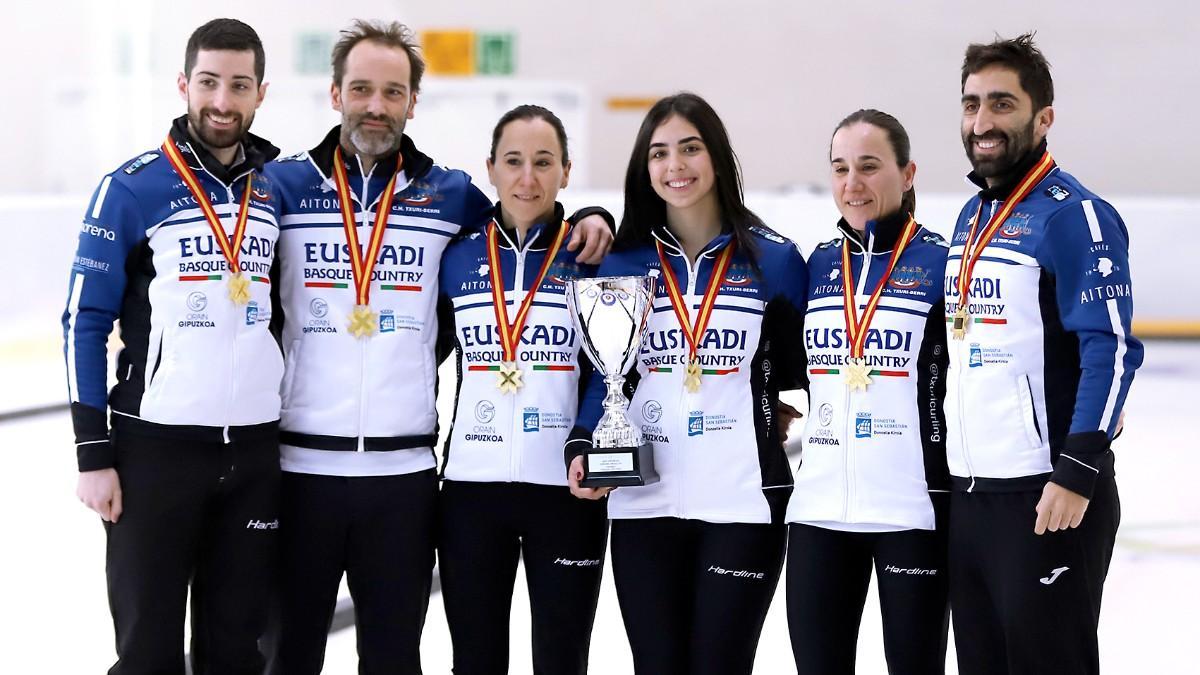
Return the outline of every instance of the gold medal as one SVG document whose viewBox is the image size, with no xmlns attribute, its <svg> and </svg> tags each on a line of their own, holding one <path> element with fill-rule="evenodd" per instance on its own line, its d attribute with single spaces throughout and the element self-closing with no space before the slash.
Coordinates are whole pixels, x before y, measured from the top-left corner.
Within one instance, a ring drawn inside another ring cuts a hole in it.
<svg viewBox="0 0 1200 675">
<path fill-rule="evenodd" d="M 351 334 L 358 338 L 369 338 L 377 331 L 377 317 L 376 313 L 372 311 L 368 305 L 356 305 L 351 314 L 348 329 Z"/>
<path fill-rule="evenodd" d="M 497 387 L 503 394 L 514 394 L 523 386 L 522 377 L 522 372 L 516 362 L 509 361 L 505 361 L 500 364 L 497 373 Z"/>
<path fill-rule="evenodd" d="M 1045 152 L 1038 163 L 1034 165 L 1014 188 L 998 211 L 994 211 L 991 218 L 976 239 L 983 203 L 981 199 L 974 217 L 968 220 L 969 228 L 959 264 L 959 272 L 956 284 L 959 305 L 952 321 L 952 337 L 956 340 L 964 340 L 970 320 L 968 311 L 969 293 L 975 266 L 993 237 L 1017 206 L 1056 166 L 1049 152 Z"/>
<path fill-rule="evenodd" d="M 953 339 L 958 340 L 964 339 L 970 319 L 966 305 L 960 305 L 954 314 L 952 326 Z"/>
<path fill-rule="evenodd" d="M 914 238 L 920 227 L 911 214 L 895 244 L 887 266 L 869 297 L 863 312 L 859 316 L 855 289 L 856 285 L 853 272 L 849 238 L 843 239 L 842 250 L 843 307 L 846 329 L 850 344 L 850 355 L 846 362 L 845 382 L 848 389 L 865 391 L 871 383 L 870 370 L 866 365 L 865 346 L 869 330 L 886 285 L 905 250 Z M 864 255 L 870 255 L 869 251 L 864 251 Z"/>
<path fill-rule="evenodd" d="M 333 173 L 351 265 L 351 274 L 354 281 L 356 304 L 351 314 L 348 329 L 351 334 L 360 339 L 372 337 L 378 331 L 378 316 L 369 306 L 372 272 L 378 261 L 395 191 L 395 185 L 402 166 L 402 156 L 397 155 L 397 166 L 379 198 L 376 208 L 375 219 L 367 246 L 360 253 L 360 249 L 352 197 L 340 146 L 335 148 Z"/>
<path fill-rule="evenodd" d="M 860 390 L 865 392 L 871 381 L 869 374 L 869 369 L 866 364 L 865 358 L 852 358 L 847 361 L 845 378 L 847 386 L 851 390 Z"/>
<path fill-rule="evenodd" d="M 231 276 L 228 282 L 228 296 L 233 303 L 237 305 L 247 305 L 250 299 L 250 280 L 239 272 Z"/>
<path fill-rule="evenodd" d="M 700 391 L 703 371 L 698 356 L 699 347 L 712 314 L 713 308 L 736 246 L 736 239 L 725 247 L 714 262 L 708 285 L 698 309 L 694 324 L 690 317 L 687 304 L 661 242 L 656 240 L 656 247 L 665 280 L 665 286 L 679 325 L 687 339 L 689 354 L 688 363 L 685 369 L 684 387 L 690 393 L 696 393 Z"/>
<path fill-rule="evenodd" d="M 500 231 L 494 219 L 487 228 L 487 254 L 494 312 L 502 349 L 503 359 L 498 367 L 496 387 L 504 394 L 515 394 L 523 387 L 522 372 L 517 363 L 520 338 L 537 292 L 546 276 L 559 250 L 569 228 L 567 222 L 563 221 L 546 251 L 545 257 L 536 278 L 519 304 L 516 317 L 509 322 L 505 298 L 504 281 L 501 265 L 499 246 Z"/>
<path fill-rule="evenodd" d="M 692 393 L 696 393 L 700 390 L 701 386 L 702 369 L 697 359 L 693 358 L 686 367 L 686 374 L 684 384 L 688 392 Z"/>
<path fill-rule="evenodd" d="M 247 305 L 251 297 L 249 280 L 241 274 L 239 264 L 239 252 L 247 227 L 250 197 L 253 191 L 253 173 L 247 174 L 246 183 L 240 206 L 240 210 L 236 218 L 233 235 L 227 235 L 223 225 L 194 173 L 184 160 L 176 144 L 168 137 L 162 146 L 163 151 L 175 171 L 182 179 L 205 218 L 226 262 L 231 275 L 228 284 L 228 297 L 237 306 Z"/>
</svg>

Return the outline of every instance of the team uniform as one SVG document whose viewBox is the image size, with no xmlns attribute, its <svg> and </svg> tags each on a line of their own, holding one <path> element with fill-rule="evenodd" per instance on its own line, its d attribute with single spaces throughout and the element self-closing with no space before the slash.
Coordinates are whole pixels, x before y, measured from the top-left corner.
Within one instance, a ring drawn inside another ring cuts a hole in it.
<svg viewBox="0 0 1200 675">
<path fill-rule="evenodd" d="M 281 200 L 280 245 L 282 306 L 286 311 L 283 340 L 286 361 L 281 428 L 283 551 L 281 617 L 273 673 L 320 673 L 341 575 L 345 572 L 355 604 L 361 673 L 420 672 L 419 645 L 431 585 L 437 488 L 436 459 L 437 308 L 439 263 L 446 247 L 462 230 L 481 227 L 490 216 L 492 205 L 463 172 L 437 166 L 404 135 L 398 153 L 380 159 L 366 175 L 353 155 L 344 159 L 338 172 L 340 127 L 335 127 L 315 149 L 273 163 L 268 170 L 278 186 Z M 359 315 L 354 256 L 343 219 L 337 175 L 345 176 L 354 231 L 363 251 L 377 251 L 369 272 L 369 314 Z M 380 242 L 371 239 L 380 209 L 384 211 Z"/>
<path fill-rule="evenodd" d="M 71 409 L 80 472 L 111 468 L 118 470 L 124 509 L 117 523 L 106 524 L 108 593 L 115 626 L 118 660 L 109 673 L 184 673 L 182 641 L 189 582 L 192 594 L 192 656 L 194 673 L 257 673 L 263 668 L 256 642 L 263 629 L 277 538 L 279 383 L 284 369 L 279 347 L 269 328 L 272 318 L 271 271 L 278 234 L 275 187 L 259 170 L 279 151 L 261 138 L 246 134 L 232 167 L 224 167 L 188 135 L 186 115 L 175 120 L 164 146 L 146 152 L 104 177 L 87 207 L 72 270 L 68 303 L 63 319 Z M 166 154 L 168 144 L 209 203 L 228 246 L 244 216 L 244 231 L 232 269 L 200 202 Z M 117 363 L 117 384 L 108 395 L 106 339 L 119 318 L 122 347 Z M 245 286 L 240 303 L 230 296 L 234 271 Z"/>
<path fill-rule="evenodd" d="M 496 210 L 496 226 L 468 234 L 450 246 L 442 262 L 440 286 L 444 304 L 453 308 L 452 328 L 458 375 L 454 419 L 445 447 L 438 533 L 439 576 L 454 652 L 455 674 L 507 673 L 512 590 L 519 559 L 524 563 L 529 590 L 533 640 L 533 665 L 535 673 L 585 673 L 607 537 L 607 517 L 603 503 L 577 499 L 568 492 L 561 450 L 575 422 L 581 386 L 592 373 L 588 363 L 578 357 L 581 343 L 564 301 L 566 280 L 594 276 L 596 266 L 575 264 L 575 254 L 560 245 L 568 236 L 560 205 L 551 221 L 532 226 L 521 243 Z M 501 364 L 507 360 L 500 322 L 511 322 L 519 339 L 514 359 L 520 371 L 521 386 L 501 391 Z M 507 308 L 502 318 L 496 310 L 494 291 L 497 280 Z M 523 304 L 529 308 L 523 325 L 518 324 Z M 496 245 L 489 253 L 489 231 Z"/>
<path fill-rule="evenodd" d="M 1043 144 L 1015 169 L 1024 180 L 988 189 L 981 178 L 970 176 L 983 190 L 966 204 L 955 228 L 946 270 L 945 295 L 950 362 L 946 397 L 948 462 L 953 484 L 950 525 L 951 598 L 960 671 L 974 673 L 1093 673 L 1098 671 L 1097 627 L 1103 586 L 1120 517 L 1110 442 L 1135 371 L 1142 361 L 1143 347 L 1130 333 L 1132 300 L 1126 227 L 1115 210 L 1054 164 Z M 1079 528 L 1034 535 L 1035 508 L 1047 479 L 1091 500 Z M 959 282 L 962 258 L 979 251 L 964 304 Z M 980 234 L 996 215 L 1006 216 L 989 242 Z M 1012 199 L 1016 183 L 1030 185 L 1023 199 Z M 954 321 L 962 304 L 966 320 Z M 966 329 L 957 340 L 955 328 Z"/>
<path fill-rule="evenodd" d="M 808 303 L 803 330 L 808 365 L 810 412 L 802 437 L 803 454 L 787 512 L 789 531 L 787 582 L 788 615 L 794 655 L 799 673 L 854 674 L 858 632 L 873 562 L 879 587 L 887 661 L 890 673 L 944 673 L 949 617 L 946 538 L 949 479 L 945 456 L 945 420 L 942 408 L 947 360 L 942 289 L 947 242 L 914 223 L 907 233 L 908 215 L 895 214 L 867 224 L 864 236 L 840 221 L 842 237 L 818 246 L 809 259 Z M 851 279 L 859 317 L 865 313 L 878 286 L 879 300 L 866 331 L 864 353 L 871 382 L 864 388 L 852 388 L 847 380 L 853 339 L 844 308 L 845 279 Z M 844 267 L 844 243 L 849 243 L 849 273 Z"/>
<path fill-rule="evenodd" d="M 786 535 L 782 516 L 791 487 L 791 473 L 778 436 L 774 414 L 780 388 L 797 387 L 803 378 L 803 360 L 789 352 L 800 332 L 807 281 L 806 265 L 793 243 L 762 227 L 751 228 L 755 257 L 735 245 L 732 233 L 721 234 L 706 246 L 693 267 L 677 240 L 664 226 L 653 230 L 655 245 L 611 253 L 601 265 L 598 276 L 644 275 L 651 272 L 665 273 L 660 259 L 666 259 L 691 318 L 701 314 L 702 297 L 716 291 L 709 322 L 697 341 L 701 386 L 694 393 L 688 385 L 690 346 L 662 273 L 636 366 L 626 378 L 630 420 L 653 445 L 658 484 L 618 488 L 607 497 L 612 526 L 612 567 L 637 673 L 750 673 L 759 635 L 782 566 Z M 597 377 L 590 383 L 567 454 L 568 462 L 582 450 L 599 418 L 606 385 Z"/>
</svg>

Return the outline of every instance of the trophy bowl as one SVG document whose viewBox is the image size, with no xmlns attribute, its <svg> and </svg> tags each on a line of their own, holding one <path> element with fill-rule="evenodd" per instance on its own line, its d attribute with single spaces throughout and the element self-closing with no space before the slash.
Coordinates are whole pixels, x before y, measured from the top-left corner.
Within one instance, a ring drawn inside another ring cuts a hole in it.
<svg viewBox="0 0 1200 675">
<path fill-rule="evenodd" d="M 652 444 L 644 441 L 640 430 L 631 423 L 626 413 L 629 403 L 622 391 L 625 375 L 636 361 L 651 310 L 657 281 L 654 276 L 619 276 L 569 280 L 566 285 L 566 302 L 574 324 L 580 335 L 583 348 L 598 374 L 603 376 L 608 391 L 603 403 L 604 412 L 593 432 L 592 446 L 584 451 L 584 476 L 579 484 L 587 488 L 649 485 L 659 480 L 653 465 Z"/>
</svg>

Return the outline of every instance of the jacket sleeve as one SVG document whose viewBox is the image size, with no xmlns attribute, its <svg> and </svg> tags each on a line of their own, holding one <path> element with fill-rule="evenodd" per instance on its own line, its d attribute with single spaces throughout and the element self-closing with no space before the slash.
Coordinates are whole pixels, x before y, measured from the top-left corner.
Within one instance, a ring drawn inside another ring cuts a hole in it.
<svg viewBox="0 0 1200 675">
<path fill-rule="evenodd" d="M 803 328 L 809 284 L 807 264 L 797 247 L 791 245 L 783 258 L 780 269 L 773 271 L 772 275 L 778 275 L 773 281 L 778 284 L 775 296 L 771 302 L 770 333 L 773 354 L 772 359 L 779 372 L 777 382 L 779 391 L 807 388 L 807 357 L 804 349 Z"/>
<path fill-rule="evenodd" d="M 1126 227 L 1115 210 L 1102 200 L 1086 200 L 1065 207 L 1048 222 L 1046 238 L 1038 257 L 1055 279 L 1055 300 L 1064 330 L 1078 337 L 1080 377 L 1069 433 L 1053 470 L 1051 481 L 1089 498 L 1116 427 L 1135 372 L 1142 362 L 1143 347 L 1131 333 L 1133 305 Z"/>
<path fill-rule="evenodd" d="M 79 471 L 88 471 L 113 467 L 114 455 L 109 442 L 107 415 L 107 341 L 115 320 L 119 318 L 127 279 L 125 265 L 129 252 L 146 237 L 144 218 L 132 193 L 110 175 L 103 179 L 93 195 L 84 217 L 69 279 L 68 300 L 62 319 L 69 395 Z"/>
</svg>

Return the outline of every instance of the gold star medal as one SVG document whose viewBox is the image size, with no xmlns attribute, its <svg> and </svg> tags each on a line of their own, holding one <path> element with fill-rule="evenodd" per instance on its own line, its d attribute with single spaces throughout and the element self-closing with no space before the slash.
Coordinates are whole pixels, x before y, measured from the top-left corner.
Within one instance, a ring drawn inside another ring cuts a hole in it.
<svg viewBox="0 0 1200 675">
<path fill-rule="evenodd" d="M 240 248 L 246 232 L 249 209 L 250 197 L 253 191 L 253 172 L 247 174 L 244 190 L 232 235 L 227 235 L 223 225 L 195 174 L 183 158 L 175 142 L 168 137 L 162 146 L 163 151 L 175 171 L 182 179 L 205 218 L 225 260 L 231 276 L 228 282 L 228 297 L 236 305 L 246 305 L 250 300 L 250 280 L 240 273 L 239 260 Z"/>
<path fill-rule="evenodd" d="M 858 390 L 865 391 L 871 383 L 869 371 L 864 358 L 852 358 L 847 361 L 846 374 L 846 384 L 850 390 Z"/>
<path fill-rule="evenodd" d="M 494 219 L 487 228 L 487 249 L 493 306 L 502 349 L 503 359 L 497 368 L 497 387 L 503 394 L 515 394 L 523 387 L 522 372 L 517 363 L 520 338 L 530 312 L 534 298 L 559 250 L 569 227 L 565 220 L 561 223 L 545 253 L 545 257 L 537 274 L 518 306 L 516 317 L 509 322 L 505 293 L 499 239 L 503 234 Z M 514 242 L 513 249 L 518 249 Z"/>
<path fill-rule="evenodd" d="M 378 331 L 378 315 L 369 308 L 372 273 L 379 259 L 394 196 L 397 177 L 402 167 L 402 158 L 397 158 L 397 167 L 379 197 L 373 224 L 366 247 L 360 247 L 354 209 L 354 203 L 340 147 L 335 148 L 333 174 L 351 265 L 351 275 L 354 283 L 356 304 L 351 314 L 348 329 L 351 334 L 360 339 L 372 337 Z"/>
<path fill-rule="evenodd" d="M 697 393 L 701 387 L 701 383 L 702 369 L 697 359 L 692 359 L 686 367 L 686 374 L 684 384 L 688 392 L 693 393 Z"/>
<path fill-rule="evenodd" d="M 358 338 L 369 338 L 377 331 L 377 317 L 376 313 L 372 311 L 368 305 L 356 305 L 351 314 L 348 329 L 351 334 Z"/>
<path fill-rule="evenodd" d="M 845 382 L 849 390 L 865 391 L 871 383 L 870 373 L 864 353 L 870 326 L 888 282 L 902 255 L 915 236 L 920 226 L 910 214 L 890 256 L 887 266 L 877 282 L 860 316 L 855 291 L 856 285 L 851 256 L 851 241 L 849 237 L 843 239 L 841 254 L 842 258 L 843 304 L 846 329 L 850 350 L 845 369 Z M 864 257 L 870 253 L 864 250 Z"/>
<path fill-rule="evenodd" d="M 249 279 L 239 272 L 231 276 L 228 282 L 228 297 L 235 305 L 246 305 L 250 299 L 250 283 Z"/>
<path fill-rule="evenodd" d="M 952 326 L 953 339 L 958 340 L 964 339 L 970 319 L 966 305 L 962 304 L 958 308 L 954 314 Z"/>
<path fill-rule="evenodd" d="M 687 340 L 689 359 L 685 371 L 684 386 L 687 392 L 694 394 L 700 391 L 703 372 L 698 356 L 699 347 L 713 312 L 714 306 L 736 247 L 736 239 L 724 248 L 714 261 L 708 284 L 703 296 L 693 324 L 688 309 L 688 304 L 681 291 L 681 287 L 664 249 L 662 242 L 656 241 L 656 247 L 665 280 L 665 287 L 679 325 Z"/>
<path fill-rule="evenodd" d="M 517 366 L 516 362 L 509 361 L 505 361 L 500 364 L 497 373 L 497 387 L 503 394 L 514 394 L 523 386 L 521 369 Z"/>
</svg>

